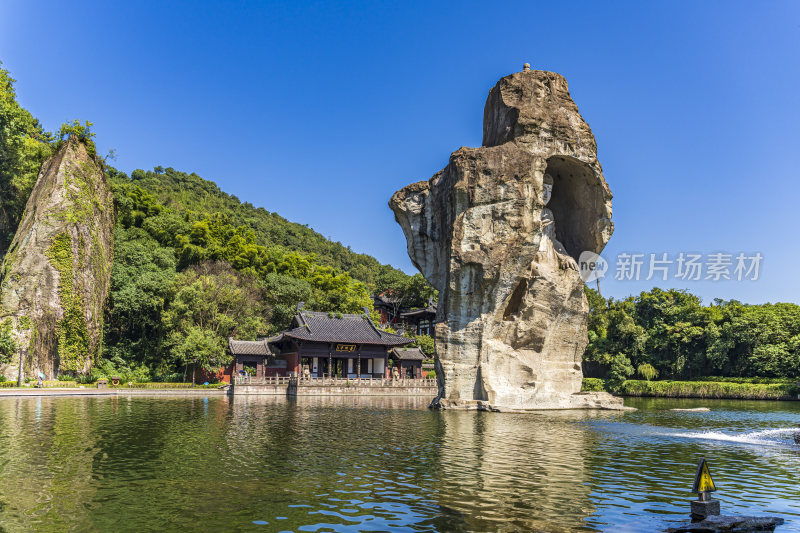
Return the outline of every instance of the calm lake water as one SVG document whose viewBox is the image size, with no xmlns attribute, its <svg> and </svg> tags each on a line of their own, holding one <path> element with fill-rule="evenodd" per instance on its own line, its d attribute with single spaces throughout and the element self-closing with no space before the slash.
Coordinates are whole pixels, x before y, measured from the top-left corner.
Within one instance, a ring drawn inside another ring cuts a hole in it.
<svg viewBox="0 0 800 533">
<path fill-rule="evenodd" d="M 793 445 L 790 428 L 800 423 L 800 402 L 628 400 L 637 412 L 548 412 L 540 414 L 485 413 L 426 410 L 427 398 L 325 398 L 129 397 L 122 397 L 0 398 L 0 531 L 398 531 L 657 531 L 688 516 L 691 483 L 699 456 L 707 456 L 724 513 L 774 514 L 788 521 L 779 531 L 800 531 L 800 447 Z M 667 408 L 708 405 L 710 412 L 670 412 Z"/>
</svg>

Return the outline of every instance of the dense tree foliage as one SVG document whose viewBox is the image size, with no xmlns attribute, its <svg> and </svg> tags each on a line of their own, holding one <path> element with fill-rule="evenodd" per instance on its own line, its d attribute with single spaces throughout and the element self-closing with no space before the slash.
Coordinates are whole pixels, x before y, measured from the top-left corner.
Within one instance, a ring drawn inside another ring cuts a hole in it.
<svg viewBox="0 0 800 533">
<path fill-rule="evenodd" d="M 14 81 L 6 70 L 0 68 L 0 258 L 4 255 L 10 244 L 22 216 L 27 199 L 34 185 L 43 161 L 52 153 L 54 139 L 29 112 L 21 107 L 18 103 L 13 85 Z"/>
<path fill-rule="evenodd" d="M 608 378 L 617 384 L 636 373 L 647 381 L 657 376 L 664 379 L 695 379 L 706 376 L 726 376 L 792 378 L 800 377 L 800 306 L 793 304 L 746 305 L 734 300 L 730 301 L 715 300 L 710 306 L 703 306 L 699 298 L 685 291 L 655 289 L 623 300 L 605 299 L 588 287 L 586 291 L 590 303 L 589 342 L 584 358 L 586 375 Z"/>
<path fill-rule="evenodd" d="M 251 341 L 259 334 L 267 330 L 269 310 L 265 304 L 261 289 L 255 282 L 254 275 L 237 272 L 226 262 L 207 262 L 189 268 L 176 276 L 170 290 L 168 306 L 162 315 L 164 329 L 167 333 L 165 343 L 173 362 L 178 365 L 198 365 L 207 370 L 217 369 L 231 360 L 227 350 L 227 340 L 230 336 Z"/>
<path fill-rule="evenodd" d="M 356 253 L 339 242 L 333 242 L 306 226 L 288 221 L 279 215 L 254 206 L 220 190 L 216 184 L 193 173 L 189 174 L 169 168 L 157 167 L 153 171 L 135 170 L 131 173 L 131 182 L 152 195 L 157 202 L 174 212 L 209 215 L 218 213 L 231 228 L 243 228 L 244 232 L 250 235 L 254 244 L 284 252 L 297 252 L 301 254 L 313 254 L 315 263 L 332 267 L 340 272 L 346 272 L 353 278 L 372 288 L 381 276 L 392 274 L 404 278 L 408 276 L 388 265 L 383 265 L 369 255 Z"/>
<path fill-rule="evenodd" d="M 420 272 L 410 276 L 393 269 L 380 272 L 375 283 L 375 294 L 384 295 L 386 301 L 393 306 L 392 312 L 395 316 L 403 309 L 411 309 L 424 307 L 428 305 L 429 299 L 436 298 L 437 292 L 425 279 Z"/>
</svg>

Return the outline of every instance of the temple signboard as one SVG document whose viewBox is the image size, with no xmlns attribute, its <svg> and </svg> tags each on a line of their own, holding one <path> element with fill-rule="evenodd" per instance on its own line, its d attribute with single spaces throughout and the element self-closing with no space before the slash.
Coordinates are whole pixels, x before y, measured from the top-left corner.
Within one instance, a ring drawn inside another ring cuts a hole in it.
<svg viewBox="0 0 800 533">
<path fill-rule="evenodd" d="M 336 344 L 335 351 L 338 352 L 354 352 L 356 348 L 356 344 L 343 344 L 339 343 L 341 344 Z"/>
</svg>

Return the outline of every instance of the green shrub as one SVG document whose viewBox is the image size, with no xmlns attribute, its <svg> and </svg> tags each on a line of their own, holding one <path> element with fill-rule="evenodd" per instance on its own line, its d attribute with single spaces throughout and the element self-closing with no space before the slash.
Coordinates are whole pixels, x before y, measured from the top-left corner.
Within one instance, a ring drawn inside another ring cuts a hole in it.
<svg viewBox="0 0 800 533">
<path fill-rule="evenodd" d="M 18 386 L 16 381 L 3 381 L 5 382 L 0 382 L 0 388 L 10 388 Z"/>
<path fill-rule="evenodd" d="M 76 381 L 46 380 L 48 381 L 43 381 L 42 386 L 44 388 L 75 388 L 79 386 Z"/>
<path fill-rule="evenodd" d="M 95 373 L 95 369 L 92 369 L 92 373 L 84 375 L 82 374 L 77 376 L 75 379 L 77 383 L 86 385 L 87 384 L 91 384 L 97 381 L 98 377 Z"/>
<path fill-rule="evenodd" d="M 133 364 L 129 366 L 120 355 L 116 354 L 111 357 L 101 359 L 95 367 L 94 366 L 90 375 L 91 383 L 101 378 L 110 380 L 114 377 L 119 377 L 121 382 L 149 382 L 151 378 L 150 371 L 146 366 Z"/>
<path fill-rule="evenodd" d="M 192 388 L 192 383 L 185 383 L 177 382 L 179 383 L 159 382 L 148 382 L 146 383 L 121 383 L 118 388 L 147 389 L 183 389 Z M 201 384 L 196 384 L 194 388 L 207 389 L 217 389 L 221 386 L 218 384 L 211 384 L 207 385 Z"/>
<path fill-rule="evenodd" d="M 583 378 L 581 390 L 585 392 L 601 392 L 605 391 L 605 388 L 603 380 L 599 378 Z"/>
<path fill-rule="evenodd" d="M 60 381 L 73 381 L 73 382 L 77 381 L 75 377 L 70 375 L 67 375 L 61 374 L 57 376 L 57 380 Z"/>
<path fill-rule="evenodd" d="M 789 384 L 798 382 L 798 378 L 781 378 L 759 377 L 730 377 L 709 376 L 705 377 L 699 377 L 691 381 L 716 382 L 743 383 L 765 384 L 776 383 L 789 383 Z"/>
<path fill-rule="evenodd" d="M 622 385 L 619 392 L 623 395 L 630 396 L 641 396 L 687 398 L 753 399 L 796 399 L 800 389 L 799 385 L 788 383 L 744 383 L 697 381 L 657 381 L 627 380 Z"/>
<path fill-rule="evenodd" d="M 2 374 L 0 374 L 0 383 L 8 381 L 7 380 L 7 378 Z"/>
</svg>

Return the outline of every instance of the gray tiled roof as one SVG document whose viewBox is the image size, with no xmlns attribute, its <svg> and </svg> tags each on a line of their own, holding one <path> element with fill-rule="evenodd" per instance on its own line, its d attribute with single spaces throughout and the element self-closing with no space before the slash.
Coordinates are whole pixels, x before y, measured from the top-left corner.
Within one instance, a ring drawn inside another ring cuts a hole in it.
<svg viewBox="0 0 800 533">
<path fill-rule="evenodd" d="M 431 314 L 435 315 L 437 312 L 437 308 L 435 304 L 434 305 L 423 308 L 404 311 L 399 314 L 399 316 L 404 317 L 416 316 L 417 315 Z"/>
<path fill-rule="evenodd" d="M 413 360 L 417 360 L 421 361 L 427 359 L 427 357 L 418 346 L 413 348 L 402 349 L 400 348 L 393 348 L 392 352 L 398 359 L 403 360 L 409 361 Z"/>
<path fill-rule="evenodd" d="M 271 354 L 266 340 L 248 341 L 236 340 L 232 338 L 229 338 L 229 346 L 230 350 L 233 355 L 261 355 L 266 356 Z"/>
<path fill-rule="evenodd" d="M 294 323 L 298 326 L 282 333 L 283 337 L 291 337 L 299 340 L 327 342 L 342 342 L 362 344 L 371 344 L 391 346 L 399 346 L 411 343 L 412 339 L 378 330 L 371 322 L 366 315 L 344 314 L 330 316 L 329 313 L 303 311 L 295 317 Z"/>
</svg>

